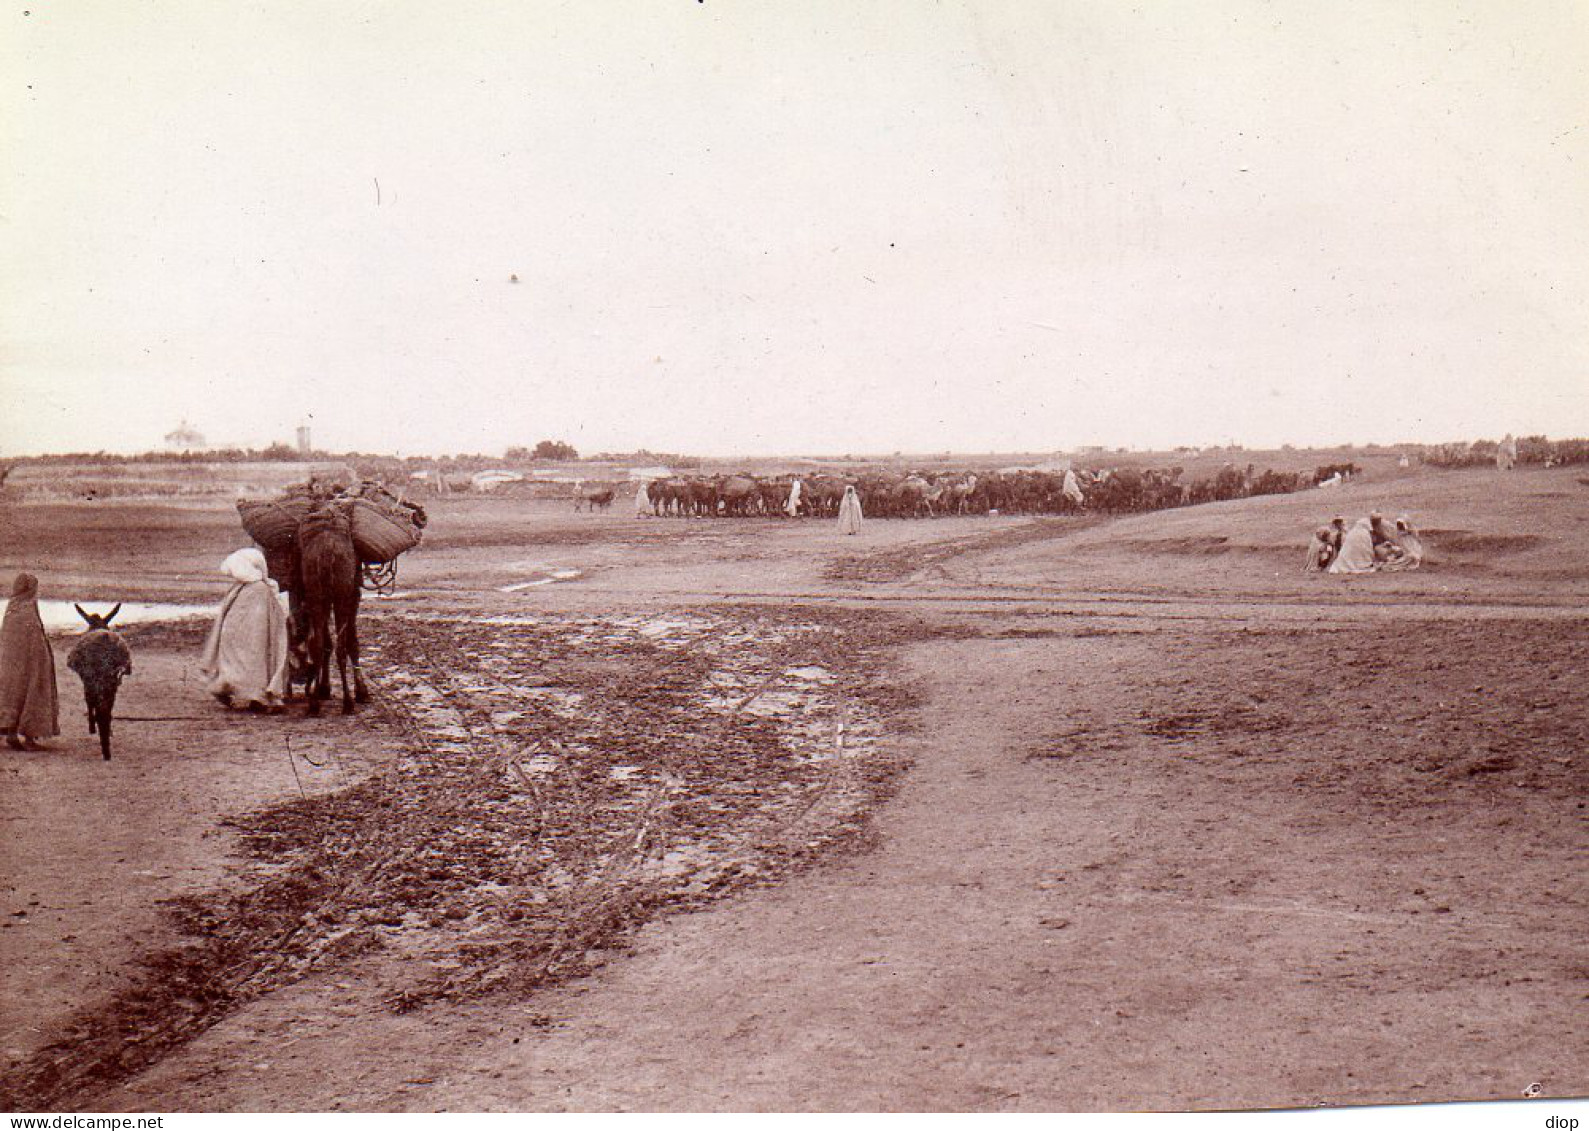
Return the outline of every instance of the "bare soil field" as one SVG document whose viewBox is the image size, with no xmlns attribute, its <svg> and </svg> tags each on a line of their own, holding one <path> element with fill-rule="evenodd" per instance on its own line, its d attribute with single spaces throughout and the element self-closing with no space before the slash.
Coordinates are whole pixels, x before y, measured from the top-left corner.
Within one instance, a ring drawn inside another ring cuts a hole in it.
<svg viewBox="0 0 1589 1131">
<path fill-rule="evenodd" d="M 1571 471 L 1382 472 L 1348 486 L 1112 520 L 991 517 L 869 523 L 852 539 L 822 521 L 637 519 L 527 500 L 439 499 L 423 547 L 403 558 L 396 594 L 368 601 L 363 629 L 375 703 L 348 719 L 230 715 L 201 694 L 194 672 L 202 620 L 129 628 L 138 673 L 124 688 L 116 759 L 101 763 L 62 663 L 63 735 L 46 751 L 1 758 L 0 1106 L 85 1110 L 898 1110 L 1195 1109 L 1475 1099 L 1589 1095 L 1588 705 L 1581 689 L 1589 647 L 1589 491 Z M 217 563 L 245 540 L 228 503 L 0 503 L 0 579 L 33 569 L 47 599 L 213 604 L 226 590 Z M 1302 574 L 1307 532 L 1331 515 L 1410 513 L 1431 553 L 1421 572 L 1346 578 Z"/>
</svg>

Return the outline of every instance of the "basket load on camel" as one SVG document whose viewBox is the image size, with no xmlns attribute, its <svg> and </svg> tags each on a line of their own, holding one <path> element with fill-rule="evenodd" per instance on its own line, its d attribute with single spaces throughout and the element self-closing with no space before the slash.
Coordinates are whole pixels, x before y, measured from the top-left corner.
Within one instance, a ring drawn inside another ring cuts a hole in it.
<svg viewBox="0 0 1589 1131">
<path fill-rule="evenodd" d="M 394 581 L 397 557 L 418 545 L 428 518 L 423 507 L 394 495 L 376 481 L 340 482 L 316 477 L 285 489 L 277 498 L 266 500 L 239 500 L 236 504 L 244 529 L 265 552 L 271 575 L 290 590 L 295 574 L 300 523 L 318 506 L 330 505 L 347 516 L 366 589 L 388 589 Z"/>
</svg>

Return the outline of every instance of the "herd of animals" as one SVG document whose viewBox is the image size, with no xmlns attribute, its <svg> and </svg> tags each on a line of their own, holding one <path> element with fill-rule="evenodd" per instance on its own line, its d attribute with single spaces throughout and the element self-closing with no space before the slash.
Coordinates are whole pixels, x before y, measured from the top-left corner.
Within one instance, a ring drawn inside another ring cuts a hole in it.
<svg viewBox="0 0 1589 1131">
<path fill-rule="evenodd" d="M 663 478 L 645 484 L 650 513 L 672 517 L 805 515 L 828 518 L 836 517 L 847 485 L 855 487 L 868 517 L 927 517 L 984 514 L 1027 514 L 1132 513 L 1259 495 L 1288 493 L 1314 486 L 1339 473 L 1348 477 L 1359 469 L 1353 464 L 1328 465 L 1309 472 L 1257 472 L 1251 463 L 1244 468 L 1228 465 L 1211 477 L 1182 483 L 1183 468 L 1035 469 L 980 471 L 863 472 L 847 476 L 830 475 L 761 477 L 745 474 Z M 582 496 L 575 506 L 590 502 L 590 496 Z M 610 489 L 601 506 L 611 503 Z"/>
</svg>

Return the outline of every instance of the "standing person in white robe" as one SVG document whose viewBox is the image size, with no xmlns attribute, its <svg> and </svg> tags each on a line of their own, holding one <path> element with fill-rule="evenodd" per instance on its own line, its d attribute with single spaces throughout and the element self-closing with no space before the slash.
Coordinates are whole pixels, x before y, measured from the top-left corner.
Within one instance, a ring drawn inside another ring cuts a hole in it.
<svg viewBox="0 0 1589 1131">
<path fill-rule="evenodd" d="M 1064 474 L 1062 489 L 1062 494 L 1078 507 L 1084 506 L 1084 497 L 1075 474 L 1073 470 L 1067 468 Z"/>
<path fill-rule="evenodd" d="M 651 510 L 651 503 L 648 491 L 647 481 L 641 479 L 635 499 L 635 517 L 645 517 L 649 515 Z"/>
<path fill-rule="evenodd" d="M 1356 574 L 1373 572 L 1376 567 L 1370 518 L 1360 518 L 1346 534 L 1339 552 L 1327 571 L 1334 574 Z"/>
<path fill-rule="evenodd" d="M 280 709 L 287 690 L 288 658 L 288 623 L 276 583 L 269 579 L 265 557 L 257 547 L 235 551 L 221 566 L 234 583 L 221 605 L 201 655 L 200 672 L 206 681 L 206 690 L 227 706 L 243 706 L 256 711 Z"/>
<path fill-rule="evenodd" d="M 802 493 L 802 483 L 797 477 L 792 483 L 785 510 L 789 518 L 798 517 Z"/>
<path fill-rule="evenodd" d="M 1517 461 L 1518 456 L 1516 440 L 1509 432 L 1499 446 L 1496 453 L 1496 463 L 1498 470 L 1509 471 L 1513 469 Z"/>
<path fill-rule="evenodd" d="M 840 505 L 838 518 L 839 528 L 842 534 L 853 535 L 859 532 L 863 518 L 861 502 L 854 486 L 846 486 L 844 495 Z"/>
</svg>

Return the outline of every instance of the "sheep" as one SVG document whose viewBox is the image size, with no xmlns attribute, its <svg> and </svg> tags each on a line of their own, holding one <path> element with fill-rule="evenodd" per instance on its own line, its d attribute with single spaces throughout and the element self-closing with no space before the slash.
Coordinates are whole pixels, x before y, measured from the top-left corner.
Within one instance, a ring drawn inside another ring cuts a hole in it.
<svg viewBox="0 0 1589 1131">
<path fill-rule="evenodd" d="M 108 626 L 123 606 L 119 603 L 104 617 L 88 613 L 79 605 L 73 606 L 88 625 L 88 630 L 73 646 L 68 657 L 68 667 L 79 675 L 83 683 L 90 734 L 98 732 L 103 760 L 111 759 L 111 728 L 113 708 L 121 680 L 132 673 L 131 652 L 124 639 Z"/>
</svg>

